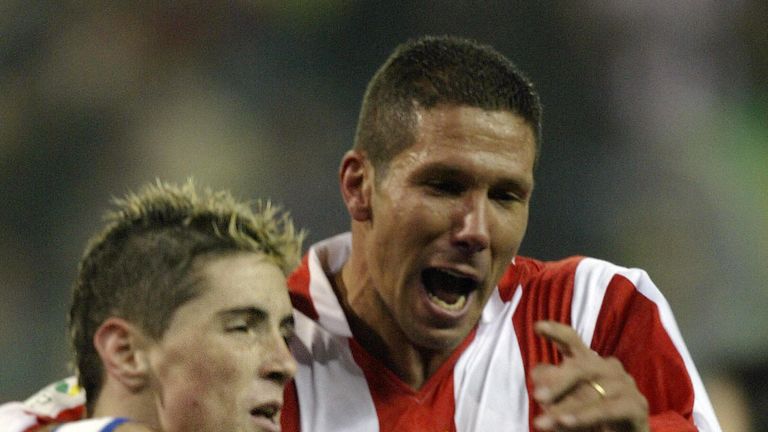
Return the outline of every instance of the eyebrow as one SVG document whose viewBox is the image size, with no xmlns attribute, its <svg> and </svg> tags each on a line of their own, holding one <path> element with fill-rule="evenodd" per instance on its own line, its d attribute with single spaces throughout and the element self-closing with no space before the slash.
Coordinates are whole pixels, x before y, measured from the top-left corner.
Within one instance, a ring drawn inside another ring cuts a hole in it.
<svg viewBox="0 0 768 432">
<path fill-rule="evenodd" d="M 245 315 L 253 316 L 260 319 L 264 319 L 269 315 L 267 311 L 256 307 L 249 306 L 245 307 L 237 307 L 220 311 L 218 314 L 220 316 Z"/>
<path fill-rule="evenodd" d="M 452 164 L 448 164 L 443 162 L 435 161 L 436 162 L 427 163 L 418 170 L 418 175 L 423 176 L 435 175 L 461 177 L 469 177 L 466 172 Z"/>
</svg>

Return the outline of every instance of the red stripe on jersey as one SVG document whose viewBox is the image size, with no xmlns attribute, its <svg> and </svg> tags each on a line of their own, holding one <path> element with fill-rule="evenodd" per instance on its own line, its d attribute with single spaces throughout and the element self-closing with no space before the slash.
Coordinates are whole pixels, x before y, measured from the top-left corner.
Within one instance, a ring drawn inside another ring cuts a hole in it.
<svg viewBox="0 0 768 432">
<path fill-rule="evenodd" d="M 454 420 L 455 405 L 453 372 L 456 362 L 474 338 L 475 330 L 470 333 L 451 355 L 419 390 L 415 390 L 405 383 L 382 363 L 371 355 L 354 340 L 350 339 L 350 347 L 354 360 L 364 372 L 378 416 L 380 431 L 386 432 L 408 430 L 424 432 L 456 432 Z"/>
<path fill-rule="evenodd" d="M 310 291 L 310 275 L 308 262 L 309 254 L 305 254 L 299 267 L 288 277 L 287 281 L 291 302 L 294 308 L 298 310 L 311 319 L 317 321 L 319 317 L 311 298 Z"/>
<path fill-rule="evenodd" d="M 639 389 L 649 401 L 649 411 L 652 418 L 652 431 L 680 431 L 697 430 L 691 424 L 694 399 L 693 386 L 683 360 L 666 331 L 662 325 L 657 305 L 652 301 L 637 291 L 633 283 L 623 276 L 617 275 L 612 278 L 606 292 L 593 338 L 591 348 L 603 356 L 613 356 L 620 359 L 626 371 L 633 376 Z M 650 346 L 654 347 L 654 355 L 649 355 L 645 350 Z M 671 408 L 675 413 L 668 413 Z"/>
<path fill-rule="evenodd" d="M 562 357 L 553 343 L 547 341 L 535 334 L 532 324 L 540 320 L 552 320 L 571 325 L 571 305 L 573 293 L 575 269 L 583 257 L 573 257 L 562 261 L 543 263 L 539 261 L 517 256 L 515 265 L 510 267 L 520 272 L 518 279 L 523 292 L 512 319 L 519 346 L 524 347 L 521 351 L 529 399 L 529 424 L 533 424 L 533 419 L 542 413 L 542 409 L 533 399 L 533 386 L 530 374 L 532 368 L 539 363 L 560 364 Z M 515 287 L 500 285 L 500 292 L 514 292 Z M 507 281 L 506 274 L 502 281 Z M 514 280 L 510 275 L 509 281 Z"/>
<path fill-rule="evenodd" d="M 284 405 L 280 415 L 281 427 L 282 432 L 300 432 L 300 416 L 298 398 L 295 381 L 292 381 L 286 385 L 284 393 Z"/>
</svg>

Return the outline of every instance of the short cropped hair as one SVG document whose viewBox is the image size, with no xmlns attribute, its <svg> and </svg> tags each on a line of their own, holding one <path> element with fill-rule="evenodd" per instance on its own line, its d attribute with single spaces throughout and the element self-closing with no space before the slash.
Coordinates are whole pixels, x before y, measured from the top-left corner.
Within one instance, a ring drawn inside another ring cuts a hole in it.
<svg viewBox="0 0 768 432">
<path fill-rule="evenodd" d="M 397 47 L 372 78 L 367 87 L 359 116 L 353 149 L 363 151 L 376 168 L 385 168 L 393 157 L 413 144 L 415 121 L 414 110 L 419 109 L 430 109 L 440 105 L 463 105 L 491 111 L 509 111 L 522 117 L 531 127 L 535 135 L 537 155 L 541 137 L 541 104 L 533 85 L 510 60 L 488 45 L 483 45 L 471 40 L 449 36 L 427 36 L 411 40 Z"/>
<path fill-rule="evenodd" d="M 304 232 L 296 232 L 288 214 L 267 202 L 258 202 L 254 211 L 249 203 L 236 201 L 228 191 L 199 190 L 191 179 L 182 187 L 158 181 L 154 184 L 148 184 L 137 193 L 129 193 L 123 198 L 114 200 L 115 209 L 106 214 L 106 227 L 91 239 L 80 262 L 74 287 L 69 319 L 69 329 L 80 386 L 86 390 L 88 410 L 92 409 L 101 389 L 104 369 L 93 343 L 94 333 L 108 317 L 118 316 L 136 325 L 153 338 L 160 339 L 168 326 L 175 310 L 185 303 L 201 294 L 204 289 L 199 278 L 199 259 L 243 251 L 258 253 L 281 268 L 285 275 L 298 263 Z"/>
</svg>

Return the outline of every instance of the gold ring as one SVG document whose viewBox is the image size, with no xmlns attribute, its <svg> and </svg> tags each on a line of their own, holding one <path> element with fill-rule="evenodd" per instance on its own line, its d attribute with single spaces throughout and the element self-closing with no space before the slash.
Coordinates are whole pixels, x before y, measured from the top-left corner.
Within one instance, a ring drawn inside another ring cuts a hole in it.
<svg viewBox="0 0 768 432">
<path fill-rule="evenodd" d="M 607 394 L 605 389 L 600 384 L 593 380 L 590 380 L 586 382 L 598 393 L 601 398 L 602 399 L 603 399 L 607 398 Z"/>
</svg>

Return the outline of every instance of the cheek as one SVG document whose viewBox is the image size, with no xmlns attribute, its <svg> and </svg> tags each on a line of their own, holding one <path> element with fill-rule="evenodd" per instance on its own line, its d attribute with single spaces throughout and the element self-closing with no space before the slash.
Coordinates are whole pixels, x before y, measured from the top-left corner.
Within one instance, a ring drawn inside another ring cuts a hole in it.
<svg viewBox="0 0 768 432">
<path fill-rule="evenodd" d="M 500 261 L 502 265 L 506 265 L 518 251 L 522 242 L 527 228 L 528 212 L 527 208 L 510 217 L 502 219 L 501 223 L 497 224 L 491 236 L 492 242 L 492 248 L 494 252 L 494 260 Z"/>
<path fill-rule="evenodd" d="M 459 211 L 454 203 L 443 200 L 432 199 L 414 194 L 410 196 L 404 196 L 392 208 L 387 217 L 386 222 L 389 226 L 390 236 L 394 238 L 400 237 L 406 243 L 416 244 L 429 242 L 433 239 L 441 236 L 445 233 L 450 231 Z"/>
<path fill-rule="evenodd" d="M 505 217 L 499 217 L 499 221 L 496 225 L 492 238 L 497 244 L 497 250 L 506 250 L 513 249 L 515 253 L 520 246 L 528 226 L 528 206 L 524 208 L 520 208 L 512 214 Z"/>
<path fill-rule="evenodd" d="M 241 356 L 236 356 L 224 348 L 217 349 L 214 343 L 206 345 L 198 343 L 169 349 L 157 365 L 156 374 L 158 384 L 156 394 L 162 421 L 169 429 L 184 430 L 202 429 L 213 418 L 222 418 L 231 417 L 237 408 L 237 396 L 242 393 L 247 382 Z"/>
</svg>

